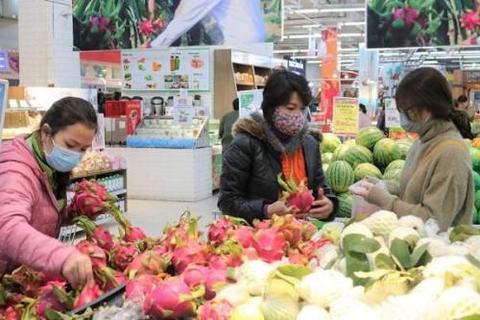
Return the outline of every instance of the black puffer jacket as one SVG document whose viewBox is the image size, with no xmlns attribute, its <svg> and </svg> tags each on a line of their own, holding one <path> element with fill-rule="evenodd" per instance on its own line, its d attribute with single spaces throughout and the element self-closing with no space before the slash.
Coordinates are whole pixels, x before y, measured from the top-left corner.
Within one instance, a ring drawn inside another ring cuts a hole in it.
<svg viewBox="0 0 480 320">
<path fill-rule="evenodd" d="M 254 114 L 249 118 L 240 119 L 236 124 L 234 130 L 235 138 L 224 154 L 223 171 L 220 182 L 220 196 L 218 204 L 219 208 L 223 213 L 243 218 L 251 223 L 255 219 L 264 219 L 263 205 L 276 202 L 281 191 L 277 181 L 277 175 L 282 172 L 281 159 L 281 154 L 292 152 L 303 146 L 308 177 L 309 188 L 314 190 L 314 197 L 321 186 L 324 190 L 325 194 L 334 204 L 334 211 L 328 220 L 333 219 L 338 207 L 338 200 L 326 184 L 321 162 L 318 142 L 314 137 L 308 134 L 306 127 L 299 136 L 291 139 L 288 144 L 284 146 L 275 135 L 260 114 Z"/>
</svg>

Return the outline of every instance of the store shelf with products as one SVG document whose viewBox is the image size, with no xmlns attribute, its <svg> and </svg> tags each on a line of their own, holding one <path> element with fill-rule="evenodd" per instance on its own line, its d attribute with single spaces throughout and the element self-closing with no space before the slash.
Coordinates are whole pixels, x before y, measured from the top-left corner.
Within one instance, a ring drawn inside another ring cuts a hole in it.
<svg viewBox="0 0 480 320">
<path fill-rule="evenodd" d="M 215 77 L 214 81 L 215 85 L 214 100 L 214 118 L 220 118 L 231 110 L 231 104 L 233 99 L 237 96 L 239 91 L 261 89 L 265 86 L 266 81 L 273 71 L 274 68 L 282 66 L 285 67 L 289 64 L 286 60 L 272 58 L 229 49 L 219 49 L 214 51 L 214 63 Z"/>
</svg>

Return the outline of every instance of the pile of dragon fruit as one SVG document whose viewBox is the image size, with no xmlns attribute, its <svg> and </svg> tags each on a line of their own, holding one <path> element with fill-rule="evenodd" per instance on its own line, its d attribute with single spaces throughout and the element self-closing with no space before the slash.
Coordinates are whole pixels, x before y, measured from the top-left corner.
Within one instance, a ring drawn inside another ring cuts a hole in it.
<svg viewBox="0 0 480 320">
<path fill-rule="evenodd" d="M 126 285 L 125 299 L 141 306 L 141 312 L 151 319 L 176 319 L 196 316 L 200 319 L 229 319 L 233 308 L 232 304 L 226 301 L 214 299 L 219 290 L 235 281 L 231 272 L 248 260 L 259 260 L 269 263 L 285 259 L 294 264 L 306 264 L 315 257 L 315 251 L 326 244 L 328 240 L 309 241 L 318 229 L 311 223 L 294 219 L 291 215 L 263 221 L 251 226 L 239 218 L 223 217 L 213 222 L 209 227 L 207 235 L 202 234 L 198 225 L 199 219 L 186 212 L 176 225 L 168 226 L 158 238 L 147 237 L 142 229 L 134 226 L 114 207 L 115 199 L 108 195 L 103 186 L 93 181 L 84 180 L 76 186 L 76 193 L 69 208 L 71 219 L 85 231 L 86 239 L 75 244 L 76 248 L 91 259 L 95 280 L 95 285 L 73 290 L 65 280 L 60 277 L 53 278 L 23 266 L 3 278 L 0 288 L 0 317 L 7 319 L 70 319 L 66 314 L 72 310 L 79 309 L 119 286 Z M 94 223 L 96 216 L 110 212 L 120 226 L 120 232 L 117 237 L 103 227 Z M 94 317 L 95 310 L 89 310 L 74 319 L 89 319 Z"/>
</svg>

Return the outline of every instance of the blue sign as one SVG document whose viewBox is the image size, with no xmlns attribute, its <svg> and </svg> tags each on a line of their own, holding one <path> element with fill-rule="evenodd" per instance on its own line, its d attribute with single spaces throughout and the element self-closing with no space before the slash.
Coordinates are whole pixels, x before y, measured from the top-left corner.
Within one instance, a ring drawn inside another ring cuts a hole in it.
<svg viewBox="0 0 480 320">
<path fill-rule="evenodd" d="M 0 72 L 8 72 L 9 70 L 9 66 L 8 51 L 0 51 Z"/>
</svg>

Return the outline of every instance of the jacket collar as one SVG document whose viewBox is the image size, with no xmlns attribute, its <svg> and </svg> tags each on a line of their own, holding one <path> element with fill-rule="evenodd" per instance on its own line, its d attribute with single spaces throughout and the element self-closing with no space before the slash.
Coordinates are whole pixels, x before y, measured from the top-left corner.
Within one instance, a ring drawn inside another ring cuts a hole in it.
<svg viewBox="0 0 480 320">
<path fill-rule="evenodd" d="M 299 134 L 289 139 L 287 143 L 282 143 L 274 132 L 272 127 L 268 124 L 262 115 L 258 113 L 252 113 L 250 117 L 239 119 L 236 123 L 233 130 L 234 135 L 241 133 L 246 133 L 260 140 L 269 145 L 270 148 L 276 152 L 283 154 L 284 153 L 292 153 L 303 145 L 304 139 L 308 130 L 308 124 L 306 124 Z"/>
<path fill-rule="evenodd" d="M 425 124 L 423 130 L 419 133 L 421 142 L 424 143 L 429 141 L 437 136 L 446 132 L 456 130 L 454 122 L 437 119 L 429 119 Z"/>
</svg>

